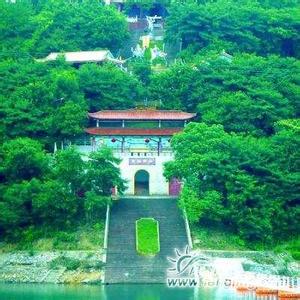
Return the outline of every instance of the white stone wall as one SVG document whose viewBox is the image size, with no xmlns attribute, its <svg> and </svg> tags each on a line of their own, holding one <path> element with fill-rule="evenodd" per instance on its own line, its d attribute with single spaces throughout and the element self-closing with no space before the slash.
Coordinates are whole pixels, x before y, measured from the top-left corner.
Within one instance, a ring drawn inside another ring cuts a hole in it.
<svg viewBox="0 0 300 300">
<path fill-rule="evenodd" d="M 122 160 L 120 166 L 121 174 L 122 178 L 127 181 L 127 189 L 124 194 L 127 195 L 134 195 L 135 191 L 134 183 L 134 178 L 137 171 L 142 170 L 146 170 L 149 174 L 149 195 L 169 195 L 169 184 L 163 175 L 164 165 L 165 162 L 173 160 L 173 155 L 171 151 L 164 151 L 158 156 L 156 151 L 150 152 L 149 151 L 143 152 L 132 152 L 126 151 L 124 154 L 118 151 L 114 151 L 114 155 Z M 155 160 L 155 165 L 140 164 L 142 165 L 130 165 L 129 162 L 130 159 L 150 159 Z M 91 146 L 77 146 L 78 150 L 82 153 L 82 157 L 86 160 L 88 155 L 91 151 L 96 150 Z"/>
<path fill-rule="evenodd" d="M 119 154 L 119 156 L 122 160 L 120 166 L 122 178 L 126 180 L 128 188 L 125 192 L 125 195 L 134 195 L 134 179 L 136 172 L 140 170 L 146 170 L 149 174 L 149 195 L 169 195 L 169 184 L 163 175 L 163 167 L 164 163 L 173 159 L 171 152 L 166 152 L 162 153 L 158 157 L 157 153 L 147 153 L 146 157 L 142 152 L 140 157 L 135 153 L 133 157 L 127 154 Z M 155 159 L 155 165 L 145 165 L 147 164 L 139 165 L 129 165 L 129 158 L 135 158 L 139 159 L 148 158 Z"/>
</svg>

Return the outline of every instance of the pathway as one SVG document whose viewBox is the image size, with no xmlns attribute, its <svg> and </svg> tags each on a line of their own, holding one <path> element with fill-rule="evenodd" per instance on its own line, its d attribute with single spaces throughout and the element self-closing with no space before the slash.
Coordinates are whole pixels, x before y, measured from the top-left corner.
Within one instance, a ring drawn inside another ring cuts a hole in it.
<svg viewBox="0 0 300 300">
<path fill-rule="evenodd" d="M 183 219 L 180 212 L 177 207 L 176 199 L 167 198 L 163 199 L 156 199 L 147 198 L 145 199 L 121 199 L 112 207 L 109 230 L 107 259 L 105 277 L 105 283 L 165 283 L 165 272 L 170 266 L 166 256 L 174 256 L 174 248 L 184 249 L 187 244 L 187 238 Z M 135 221 L 142 217 L 152 217 L 159 221 L 160 227 L 160 242 L 161 250 L 159 254 L 154 257 L 145 257 L 137 254 L 135 244 Z"/>
</svg>

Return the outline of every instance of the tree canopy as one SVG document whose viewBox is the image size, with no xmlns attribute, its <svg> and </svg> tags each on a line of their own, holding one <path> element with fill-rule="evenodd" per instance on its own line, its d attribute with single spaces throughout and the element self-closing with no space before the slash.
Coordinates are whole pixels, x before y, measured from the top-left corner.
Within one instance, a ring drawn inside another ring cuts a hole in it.
<svg viewBox="0 0 300 300">
<path fill-rule="evenodd" d="M 82 50 L 92 50 L 102 48 L 108 48 L 112 50 L 119 50 L 128 36 L 128 31 L 125 17 L 115 9 L 111 7 L 102 5 L 97 0 L 85 1 L 69 1 L 57 0 L 43 1 L 38 5 L 30 1 L 22 0 L 18 1 L 12 5 L 9 1 L 1 0 L 0 3 L 0 39 L 2 55 L 13 55 L 18 56 L 28 52 L 36 57 L 45 57 L 51 52 L 58 52 Z"/>
<path fill-rule="evenodd" d="M 176 158 L 165 166 L 166 178 L 179 177 L 185 184 L 178 204 L 187 210 L 189 219 L 197 224 L 211 223 L 229 227 L 247 241 L 272 241 L 299 233 L 299 202 L 299 113 L 300 109 L 299 18 L 298 0 L 236 0 L 156 1 L 154 5 L 164 5 L 168 10 L 164 40 L 166 49 L 179 46 L 175 62 L 170 59 L 163 68 L 153 68 L 154 62 L 150 62 L 150 48 L 144 58 L 126 57 L 124 67 L 109 62 L 103 63 L 69 64 L 60 56 L 56 61 L 44 62 L 37 59 L 45 57 L 51 52 L 79 51 L 108 49 L 117 57 L 130 43 L 127 16 L 112 6 L 106 6 L 100 1 L 26 0 L 10 1 L 0 0 L 0 190 L 0 233 L 16 239 L 24 227 L 48 225 L 59 227 L 68 226 L 83 218 L 88 222 L 103 215 L 104 208 L 110 201 L 110 188 L 117 185 L 122 192 L 125 185 L 120 176 L 119 162 L 107 148 L 86 158 L 72 147 L 53 153 L 53 144 L 68 144 L 80 137 L 88 123 L 87 113 L 107 109 L 128 109 L 150 102 L 160 109 L 177 109 L 198 113 L 195 122 L 187 126 L 184 131 L 173 137 L 171 142 Z M 153 1 L 143 0 L 137 2 L 129 1 L 126 5 L 139 5 L 150 12 Z"/>
<path fill-rule="evenodd" d="M 0 232 L 8 234 L 12 237 L 24 227 L 31 226 L 50 225 L 54 227 L 65 226 L 76 224 L 78 219 L 95 220 L 96 217 L 102 217 L 107 204 L 111 202 L 110 189 L 117 184 L 121 193 L 124 189 L 124 182 L 121 178 L 118 166 L 120 161 L 114 158 L 109 149 L 103 149 L 90 155 L 87 160 L 83 160 L 82 156 L 76 149 L 71 147 L 65 150 L 58 151 L 54 156 L 50 156 L 43 151 L 40 142 L 27 138 L 19 138 L 5 143 L 1 149 L 2 166 L 0 172 L 2 180 L 0 202 Z"/>
<path fill-rule="evenodd" d="M 300 228 L 297 220 L 300 212 L 297 203 L 299 196 L 299 191 L 296 187 L 299 176 L 299 154 L 298 149 L 300 145 L 299 132 L 299 121 L 289 120 L 278 123 L 278 131 L 270 138 L 258 138 L 250 136 L 245 137 L 234 133 L 226 133 L 221 125 L 207 125 L 203 123 L 190 123 L 183 132 L 175 136 L 172 140 L 172 146 L 175 152 L 175 161 L 167 163 L 165 173 L 168 178 L 175 176 L 184 179 L 184 188 L 180 200 L 180 205 L 186 208 L 189 217 L 192 222 L 221 222 L 236 231 L 243 238 L 250 241 L 270 241 L 279 237 L 286 238 L 299 233 Z"/>
<path fill-rule="evenodd" d="M 254 55 L 243 54 L 232 57 L 230 61 L 223 58 L 220 54 L 210 52 L 205 54 L 201 53 L 196 56 L 187 64 L 177 64 L 165 72 L 153 75 L 149 88 L 152 100 L 159 100 L 164 108 L 170 109 L 175 108 L 190 111 L 198 111 L 200 120 L 210 124 L 223 124 L 227 131 L 243 132 L 258 135 L 271 135 L 274 131 L 274 123 L 284 118 L 296 118 L 299 114 L 299 80 L 298 75 L 300 68 L 299 61 L 291 58 L 281 58 L 277 56 L 270 56 L 265 58 Z"/>
<path fill-rule="evenodd" d="M 205 3 L 199 3 L 192 1 L 186 1 L 179 3 L 175 2 L 170 9 L 170 15 L 167 21 L 167 27 L 166 38 L 170 41 L 181 40 L 184 48 L 189 47 L 192 49 L 197 50 L 214 45 L 226 49 L 231 53 L 244 52 L 255 53 L 260 55 L 279 54 L 277 55 L 299 57 L 299 13 L 296 5 L 284 5 L 275 7 L 265 0 L 263 7 L 259 1 L 238 0 L 240 1 L 216 0 L 218 1 L 205 1 Z"/>
</svg>

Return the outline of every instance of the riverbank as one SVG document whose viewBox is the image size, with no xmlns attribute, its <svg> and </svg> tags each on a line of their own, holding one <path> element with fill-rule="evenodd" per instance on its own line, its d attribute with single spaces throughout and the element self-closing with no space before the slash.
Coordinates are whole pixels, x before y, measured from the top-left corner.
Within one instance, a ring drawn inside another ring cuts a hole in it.
<svg viewBox="0 0 300 300">
<path fill-rule="evenodd" d="M 80 223 L 69 228 L 63 228 L 59 229 L 48 226 L 36 227 L 31 226 L 19 231 L 12 237 L 4 237 L 0 242 L 0 253 L 11 253 L 17 251 L 27 251 L 31 253 L 45 251 L 60 251 L 73 250 L 96 251 L 103 248 L 105 218 L 99 219 L 96 223 L 88 224 L 82 224 Z"/>
<path fill-rule="evenodd" d="M 33 253 L 26 251 L 19 251 L 0 254 L 0 283 L 38 283 L 67 284 L 88 284 L 101 285 L 104 281 L 105 251 L 41 251 Z M 191 252 L 195 255 L 204 255 L 211 258 L 218 270 L 221 269 L 226 265 L 225 269 L 229 270 L 234 265 L 239 267 L 240 271 L 248 273 L 252 272 L 269 275 L 279 275 L 295 277 L 300 277 L 300 265 L 295 261 L 289 261 L 286 257 L 282 257 L 270 252 L 246 251 L 199 250 L 195 250 Z"/>
<path fill-rule="evenodd" d="M 269 247 L 262 245 L 257 246 L 252 248 L 242 240 L 235 234 L 225 229 L 204 227 L 200 227 L 195 225 L 191 227 L 191 236 L 193 244 L 193 249 L 195 254 L 203 254 L 215 259 L 227 259 L 240 260 L 240 268 L 247 272 L 254 272 L 263 274 L 272 275 L 299 277 L 300 275 L 300 261 L 292 255 L 298 251 L 297 243 L 299 245 L 299 240 L 292 241 L 288 244 L 275 247 Z"/>
<path fill-rule="evenodd" d="M 245 253 L 250 252 L 256 253 L 272 253 L 276 255 L 283 256 L 289 260 L 295 260 L 300 262 L 300 239 L 296 237 L 291 237 L 290 240 L 284 241 L 279 240 L 273 243 L 267 243 L 259 242 L 261 243 L 247 242 L 242 240 L 238 234 L 234 233 L 227 228 L 223 226 L 217 226 L 191 225 L 190 227 L 193 244 L 193 249 L 217 250 L 224 251 L 240 251 Z M 259 259 L 262 256 L 259 254 Z"/>
<path fill-rule="evenodd" d="M 18 251 L 14 252 L 0 254 L 0 282 L 7 283 L 45 283 L 68 284 L 102 284 L 104 277 L 103 269 L 104 265 L 104 251 L 43 251 L 39 252 Z"/>
</svg>

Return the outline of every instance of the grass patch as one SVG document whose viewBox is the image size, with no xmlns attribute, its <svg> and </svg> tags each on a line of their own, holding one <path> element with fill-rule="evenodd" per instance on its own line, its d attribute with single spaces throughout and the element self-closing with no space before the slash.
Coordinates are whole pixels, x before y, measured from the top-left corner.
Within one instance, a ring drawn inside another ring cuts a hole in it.
<svg viewBox="0 0 300 300">
<path fill-rule="evenodd" d="M 253 243 L 247 242 L 241 239 L 238 235 L 234 233 L 224 226 L 220 227 L 216 226 L 200 225 L 191 225 L 191 230 L 194 246 L 194 248 L 214 250 L 237 251 L 249 250 L 260 251 L 274 251 L 276 254 L 285 253 L 289 254 L 292 258 L 296 260 L 300 260 L 300 238 L 291 237 L 291 239 L 287 241 L 282 241 L 277 244 L 266 244 L 262 242 L 258 243 Z M 260 256 L 258 261 L 262 262 L 263 260 Z M 265 260 L 264 263 L 268 263 Z"/>
<path fill-rule="evenodd" d="M 63 256 L 59 256 L 50 262 L 50 268 L 53 269 L 59 269 L 60 267 L 64 267 L 68 270 L 77 270 L 80 266 L 81 263 L 80 260 Z"/>
<path fill-rule="evenodd" d="M 153 255 L 157 254 L 160 250 L 159 233 L 159 222 L 152 218 L 142 218 L 136 221 L 136 245 L 137 251 L 139 254 L 146 255 Z"/>
<path fill-rule="evenodd" d="M 87 271 L 94 270 L 99 270 L 103 269 L 104 265 L 105 264 L 101 261 L 92 261 L 87 258 L 85 259 L 81 259 L 70 257 L 68 257 L 64 255 L 61 255 L 51 261 L 49 265 L 50 269 L 59 269 L 63 267 L 67 269 L 65 270 L 73 271 L 78 269 Z"/>
<path fill-rule="evenodd" d="M 207 249 L 220 250 L 226 250 L 230 251 L 235 250 L 251 250 L 241 238 L 237 235 L 223 228 L 208 227 L 202 226 L 192 225 L 191 228 L 192 236 L 195 248 Z"/>
<path fill-rule="evenodd" d="M 294 259 L 298 261 L 300 261 L 300 238 L 292 238 L 291 240 L 287 241 L 284 242 L 277 245 L 276 246 L 273 250 L 277 253 L 289 253 L 292 257 Z"/>
<path fill-rule="evenodd" d="M 18 250 L 35 251 L 71 250 L 98 250 L 103 247 L 104 225 L 104 220 L 99 223 L 80 225 L 71 229 L 66 229 L 56 230 L 49 228 L 35 228 L 31 227 L 24 230 L 17 236 L 17 242 L 3 241 L 1 244 L 1 252 L 9 252 Z"/>
</svg>

